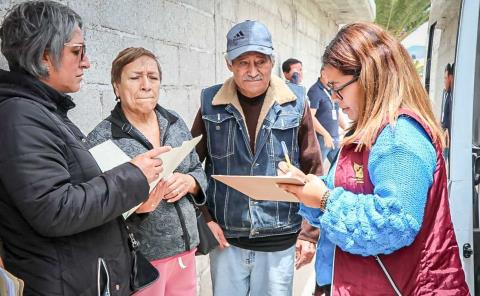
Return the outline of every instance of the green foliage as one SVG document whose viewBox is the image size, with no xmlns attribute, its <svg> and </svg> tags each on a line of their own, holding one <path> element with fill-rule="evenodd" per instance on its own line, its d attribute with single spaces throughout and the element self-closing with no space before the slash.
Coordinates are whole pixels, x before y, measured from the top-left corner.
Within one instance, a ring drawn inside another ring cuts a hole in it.
<svg viewBox="0 0 480 296">
<path fill-rule="evenodd" d="M 400 40 L 404 38 L 426 21 L 428 20 L 431 2 L 430 0 L 376 0 L 376 16 L 375 23 L 379 24 L 389 31 Z"/>
<path fill-rule="evenodd" d="M 424 64 L 422 63 L 418 60 L 414 60 L 413 64 L 414 64 L 416 71 L 419 76 L 419 77 L 423 77 L 424 68 Z"/>
</svg>

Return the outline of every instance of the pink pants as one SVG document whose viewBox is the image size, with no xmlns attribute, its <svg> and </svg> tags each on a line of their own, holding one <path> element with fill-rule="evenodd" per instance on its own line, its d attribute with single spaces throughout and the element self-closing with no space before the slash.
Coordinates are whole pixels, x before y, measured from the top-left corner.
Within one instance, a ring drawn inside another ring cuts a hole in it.
<svg viewBox="0 0 480 296">
<path fill-rule="evenodd" d="M 195 253 L 196 249 L 182 253 L 178 255 L 157 260 L 151 261 L 152 265 L 159 271 L 160 275 L 159 279 L 151 285 L 144 289 L 134 294 L 136 296 L 196 296 L 196 276 Z"/>
</svg>

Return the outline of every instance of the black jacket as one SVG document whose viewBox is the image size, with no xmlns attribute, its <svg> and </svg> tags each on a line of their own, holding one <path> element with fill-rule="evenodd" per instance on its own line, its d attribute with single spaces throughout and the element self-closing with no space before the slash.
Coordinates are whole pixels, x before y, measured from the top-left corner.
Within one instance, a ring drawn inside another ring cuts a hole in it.
<svg viewBox="0 0 480 296">
<path fill-rule="evenodd" d="M 75 106 L 70 97 L 59 93 L 36 79 L 27 75 L 0 70 L 0 235 L 5 251 L 5 266 L 11 273 L 25 281 L 25 295 L 96 295 L 98 259 L 102 258 L 106 261 L 110 277 L 111 295 L 126 295 L 130 294 L 129 281 L 131 261 L 123 219 L 120 214 L 147 199 L 149 187 L 146 178 L 138 168 L 128 162 L 103 174 L 82 142 L 85 138 L 81 131 L 67 118 L 67 111 Z"/>
</svg>

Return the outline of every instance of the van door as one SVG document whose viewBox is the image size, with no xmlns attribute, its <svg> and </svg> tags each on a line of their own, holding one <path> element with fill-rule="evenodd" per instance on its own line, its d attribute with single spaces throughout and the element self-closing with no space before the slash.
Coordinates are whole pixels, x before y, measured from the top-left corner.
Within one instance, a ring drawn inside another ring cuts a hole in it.
<svg viewBox="0 0 480 296">
<path fill-rule="evenodd" d="M 478 45 L 480 1 L 462 1 L 459 23 L 455 65 L 450 154 L 450 171 L 449 178 L 450 206 L 457 239 L 468 285 L 472 294 L 478 295 L 479 283 L 475 281 L 475 271 L 479 265 L 476 261 L 480 258 L 478 251 L 480 245 L 478 229 L 478 223 L 474 226 L 474 213 L 478 219 L 478 199 L 474 179 L 474 162 L 480 155 L 479 150 L 474 146 L 479 146 L 480 142 L 478 131 L 478 125 L 480 113 L 479 109 L 480 105 L 478 93 L 480 78 Z M 474 232 L 476 240 L 474 242 Z"/>
</svg>

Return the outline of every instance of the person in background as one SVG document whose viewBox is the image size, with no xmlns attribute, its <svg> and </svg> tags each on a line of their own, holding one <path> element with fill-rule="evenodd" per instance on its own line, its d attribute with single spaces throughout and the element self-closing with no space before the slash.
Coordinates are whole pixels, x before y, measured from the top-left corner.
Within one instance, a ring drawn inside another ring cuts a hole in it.
<svg viewBox="0 0 480 296">
<path fill-rule="evenodd" d="M 193 136 L 203 135 L 202 141 L 196 146 L 201 161 L 205 160 L 205 167 L 209 184 L 207 191 L 207 207 L 204 212 L 208 225 L 221 245 L 210 253 L 211 270 L 214 295 L 253 295 L 292 295 L 294 265 L 299 266 L 312 260 L 318 235 L 305 230 L 305 223 L 301 234 L 302 217 L 298 215 L 299 203 L 267 201 L 256 201 L 212 178 L 212 174 L 275 176 L 277 163 L 285 158 L 280 142 L 285 141 L 291 161 L 305 172 L 322 173 L 322 163 L 303 87 L 290 83 L 286 84 L 281 78 L 271 75 L 274 62 L 271 35 L 265 25 L 256 21 L 244 21 L 232 27 L 227 35 L 226 63 L 233 76 L 221 84 L 202 90 L 201 105 L 193 124 L 192 131 Z"/>
<path fill-rule="evenodd" d="M 285 79 L 291 83 L 299 85 L 303 82 L 303 75 L 302 62 L 299 60 L 294 58 L 290 58 L 285 61 L 284 61 L 282 65 L 282 69 Z"/>
<path fill-rule="evenodd" d="M 302 202 L 300 213 L 311 223 L 321 228 L 321 237 L 326 236 L 335 247 L 332 295 L 431 295 L 440 293 L 444 295 L 469 295 L 449 208 L 445 162 L 442 156 L 443 132 L 433 113 L 430 101 L 407 52 L 397 39 L 377 25 L 368 23 L 353 23 L 342 28 L 327 47 L 322 60 L 333 98 L 354 123 L 344 139 L 339 155 L 328 174 L 320 178 L 313 175 L 307 175 L 283 162 L 279 164 L 279 170 L 284 173 L 289 172 L 306 182 L 303 186 L 280 184 L 281 188 L 296 195 Z"/>
<path fill-rule="evenodd" d="M 196 296 L 196 286 L 195 250 L 199 242 L 194 205 L 203 205 L 205 201 L 206 177 L 196 152 L 192 151 L 180 164 L 173 174 L 157 184 L 155 189 L 160 195 L 155 203 L 143 203 L 127 220 L 130 228 L 140 242 L 140 250 L 160 272 L 160 279 L 135 295 L 176 296 Z M 97 125 L 87 138 L 90 145 L 94 146 L 110 139 L 132 158 L 150 149 L 167 145 L 173 147 L 181 146 L 183 142 L 191 139 L 191 134 L 185 123 L 176 112 L 161 107 L 158 102 L 162 74 L 160 65 L 154 54 L 147 49 L 130 47 L 122 50 L 112 62 L 111 81 L 117 100 L 117 104 L 109 117 Z"/>
<path fill-rule="evenodd" d="M 25 295 L 131 295 L 130 277 L 132 269 L 132 259 L 122 213 L 146 200 L 149 195 L 149 184 L 163 171 L 162 162 L 157 157 L 169 148 L 157 148 L 140 155 L 128 162 L 103 173 L 85 145 L 86 139 L 80 130 L 68 117 L 68 111 L 76 106 L 69 94 L 79 91 L 84 72 L 90 65 L 82 29 L 82 20 L 78 14 L 65 5 L 51 1 L 28 1 L 15 6 L 7 13 L 0 27 L 1 51 L 8 63 L 10 71 L 0 70 L 0 141 L 2 145 L 0 152 L 0 234 L 4 249 L 4 265 L 7 270 L 25 282 Z M 108 272 L 109 284 L 99 280 L 101 272 Z"/>
<path fill-rule="evenodd" d="M 445 68 L 444 75 L 444 88 L 442 94 L 441 117 L 441 125 L 444 131 L 446 142 L 446 146 L 444 150 L 444 156 L 446 160 L 448 159 L 450 142 L 451 117 L 452 105 L 453 104 L 452 99 L 452 94 L 454 78 L 454 63 L 452 64 L 448 63 Z"/>
<path fill-rule="evenodd" d="M 331 97 L 330 91 L 327 85 L 328 80 L 323 67 L 321 67 L 320 76 L 316 82 L 311 86 L 307 93 L 310 103 L 310 108 L 313 118 L 313 125 L 317 135 L 324 163 L 327 158 L 331 164 L 334 157 L 337 153 L 339 149 L 340 138 L 339 127 L 341 127 L 345 131 L 348 127 L 343 115 L 339 111 L 338 104 L 334 103 Z"/>
</svg>

